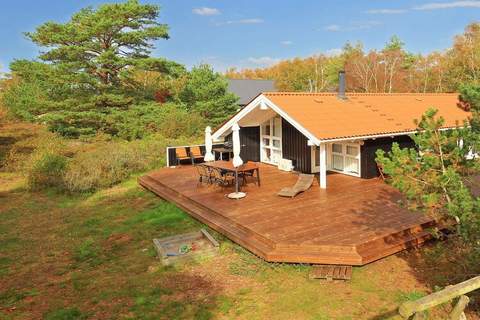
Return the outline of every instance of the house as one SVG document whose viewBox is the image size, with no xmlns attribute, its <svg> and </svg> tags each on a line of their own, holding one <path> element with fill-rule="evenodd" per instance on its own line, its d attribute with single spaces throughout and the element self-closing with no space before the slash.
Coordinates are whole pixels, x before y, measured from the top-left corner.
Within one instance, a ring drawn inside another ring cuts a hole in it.
<svg viewBox="0 0 480 320">
<path fill-rule="evenodd" d="M 247 104 L 259 94 L 263 92 L 272 92 L 276 91 L 275 85 L 273 80 L 262 80 L 240 79 L 228 79 L 228 91 L 238 96 L 239 100 L 238 105 L 242 108 Z"/>
<path fill-rule="evenodd" d="M 258 95 L 241 110 L 216 130 L 212 135 L 214 141 L 228 140 L 232 125 L 236 123 L 241 127 L 240 134 L 242 149 L 242 159 L 277 165 L 286 160 L 290 160 L 295 171 L 306 173 L 319 173 L 321 188 L 326 188 L 326 172 L 334 172 L 366 179 L 376 177 L 378 173 L 375 158 L 376 149 L 390 150 L 393 142 L 399 143 L 401 147 L 413 147 L 413 141 L 408 136 L 416 131 L 414 120 L 420 118 L 428 108 L 434 107 L 445 120 L 444 129 L 452 128 L 460 124 L 469 117 L 470 113 L 458 107 L 458 94 L 452 93 L 417 94 L 413 93 L 347 93 L 341 92 L 337 93 L 266 92 Z"/>
<path fill-rule="evenodd" d="M 431 227 L 443 227 L 435 219 L 421 213 L 410 211 L 399 203 L 403 198 L 401 193 L 379 179 L 374 179 L 378 174 L 375 156 L 376 149 L 390 150 L 393 142 L 397 142 L 403 147 L 414 146 L 409 135 L 417 130 L 413 120 L 420 118 L 429 107 L 436 107 L 445 121 L 444 129 L 455 127 L 469 117 L 470 113 L 458 107 L 458 94 L 422 94 L 344 93 L 344 81 L 340 81 L 339 93 L 262 92 L 255 97 L 227 121 L 213 132 L 212 137 L 220 146 L 231 138 L 232 127 L 238 124 L 240 128 L 241 159 L 257 161 L 262 183 L 246 183 L 241 190 L 248 195 L 241 200 L 232 200 L 224 196 L 233 190 L 199 182 L 197 167 L 189 165 L 172 166 L 153 171 L 139 178 L 139 183 L 159 196 L 174 203 L 194 217 L 267 261 L 301 263 L 363 265 L 411 247 L 415 247 L 432 238 Z M 316 173 L 314 184 L 309 190 L 292 199 L 276 196 L 280 189 L 294 184 L 298 178 L 296 172 Z M 167 165 L 175 163 L 175 150 L 180 148 L 185 150 L 188 146 L 167 147 Z M 286 172 L 287 164 L 292 164 L 294 172 Z"/>
</svg>

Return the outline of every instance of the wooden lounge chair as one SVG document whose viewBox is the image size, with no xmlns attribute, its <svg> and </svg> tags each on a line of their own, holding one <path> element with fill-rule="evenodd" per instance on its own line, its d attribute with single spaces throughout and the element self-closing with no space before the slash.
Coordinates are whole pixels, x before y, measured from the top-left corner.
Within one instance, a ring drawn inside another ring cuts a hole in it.
<svg viewBox="0 0 480 320">
<path fill-rule="evenodd" d="M 190 147 L 190 155 L 192 163 L 193 165 L 195 162 L 195 160 L 199 159 L 203 160 L 204 159 L 204 155 L 203 155 L 201 150 L 199 146 L 193 146 L 195 147 Z"/>
<path fill-rule="evenodd" d="M 279 196 L 285 197 L 289 197 L 293 198 L 294 197 L 300 193 L 305 191 L 309 189 L 310 188 L 312 184 L 314 179 L 314 175 L 308 174 L 300 174 L 296 183 L 293 187 L 289 187 L 281 189 L 277 194 Z"/>
<path fill-rule="evenodd" d="M 181 160 L 187 160 L 191 161 L 191 157 L 188 154 L 185 148 L 184 147 L 180 147 L 175 149 L 176 159 L 176 164 L 179 165 Z"/>
</svg>

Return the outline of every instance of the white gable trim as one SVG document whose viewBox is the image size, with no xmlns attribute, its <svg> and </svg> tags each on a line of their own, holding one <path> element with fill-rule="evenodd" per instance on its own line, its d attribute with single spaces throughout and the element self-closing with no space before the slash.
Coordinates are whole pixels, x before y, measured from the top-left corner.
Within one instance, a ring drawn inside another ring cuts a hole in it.
<svg viewBox="0 0 480 320">
<path fill-rule="evenodd" d="M 221 127 L 212 134 L 212 140 L 219 140 L 220 136 L 233 126 L 233 124 L 238 122 L 249 113 L 257 107 L 263 106 L 265 105 L 269 107 L 287 121 L 298 130 L 311 141 L 316 145 L 320 145 L 320 140 L 318 139 L 296 121 L 292 118 L 284 111 L 265 96 L 261 94 L 252 101 L 234 116 Z"/>
</svg>

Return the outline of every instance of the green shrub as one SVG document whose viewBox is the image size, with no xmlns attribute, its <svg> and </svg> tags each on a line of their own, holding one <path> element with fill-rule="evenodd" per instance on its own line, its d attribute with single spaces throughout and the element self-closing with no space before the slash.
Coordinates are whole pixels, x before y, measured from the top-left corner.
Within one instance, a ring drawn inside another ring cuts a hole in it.
<svg viewBox="0 0 480 320">
<path fill-rule="evenodd" d="M 43 153 L 33 164 L 31 168 L 28 173 L 27 178 L 28 186 L 32 189 L 37 189 L 43 187 L 57 187 L 62 185 L 64 172 L 67 165 L 67 161 L 66 157 L 57 154 L 49 153 Z"/>
<path fill-rule="evenodd" d="M 141 139 L 153 134 L 158 134 L 165 137 L 176 138 L 180 137 L 201 135 L 205 127 L 205 120 L 197 113 L 187 111 L 186 105 L 170 103 L 160 104 L 153 102 L 151 103 L 146 103 L 133 106 L 128 110 L 117 110 L 107 117 L 107 122 L 111 124 L 107 131 L 111 134 L 115 135 L 123 139 L 130 140 Z"/>
<path fill-rule="evenodd" d="M 60 139 L 57 139 L 51 136 L 51 139 L 40 143 L 34 151 L 31 156 L 26 167 L 26 175 L 27 185 L 29 189 L 40 189 L 46 187 L 63 187 L 63 178 L 68 162 L 68 158 L 61 153 L 65 150 L 65 148 Z"/>
<path fill-rule="evenodd" d="M 93 191 L 100 188 L 109 187 L 126 179 L 135 173 L 141 172 L 164 165 L 165 161 L 165 151 L 168 144 L 184 143 L 184 141 L 170 140 L 160 136 L 152 136 L 145 139 L 128 142 L 122 141 L 113 141 L 96 144 L 93 149 L 80 152 L 73 157 L 69 164 L 64 176 L 64 181 L 66 189 L 71 192 L 84 192 Z"/>
</svg>

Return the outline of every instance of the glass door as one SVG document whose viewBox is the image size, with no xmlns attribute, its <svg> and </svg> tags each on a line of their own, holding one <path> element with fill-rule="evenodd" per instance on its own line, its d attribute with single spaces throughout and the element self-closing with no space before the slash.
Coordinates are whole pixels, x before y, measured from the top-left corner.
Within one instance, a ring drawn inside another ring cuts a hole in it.
<svg viewBox="0 0 480 320">
<path fill-rule="evenodd" d="M 281 117 L 277 116 L 268 120 L 261 125 L 261 161 L 264 162 L 277 165 L 282 157 L 282 134 Z"/>
</svg>

